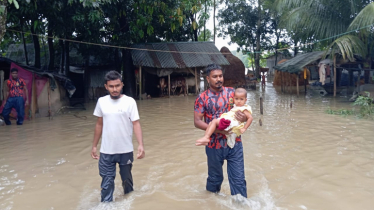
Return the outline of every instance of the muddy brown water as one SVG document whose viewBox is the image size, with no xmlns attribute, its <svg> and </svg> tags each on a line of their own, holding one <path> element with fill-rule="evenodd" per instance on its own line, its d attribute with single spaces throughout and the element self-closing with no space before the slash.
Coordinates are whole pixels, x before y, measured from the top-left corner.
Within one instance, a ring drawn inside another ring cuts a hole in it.
<svg viewBox="0 0 374 210">
<path fill-rule="evenodd" d="M 249 199 L 230 196 L 230 192 L 226 172 L 221 194 L 208 193 L 205 189 L 207 174 L 206 158 L 204 148 L 194 146 L 194 141 L 203 135 L 203 131 L 195 129 L 193 125 L 193 107 L 195 96 L 164 98 L 141 101 L 137 101 L 144 135 L 146 159 L 134 161 L 133 171 L 135 191 L 129 195 L 123 196 L 119 175 L 116 178 L 115 202 L 107 204 L 100 203 L 100 178 L 96 160 L 91 159 L 90 151 L 96 117 L 92 116 L 94 103 L 87 105 L 88 111 L 73 111 L 55 117 L 50 121 L 46 117 L 27 122 L 22 126 L 14 126 L 0 127 L 0 209 L 107 209 L 300 209 L 374 209 L 374 122 L 353 117 L 342 117 L 325 114 L 327 108 L 351 108 L 346 98 L 321 97 L 317 95 L 301 95 L 298 99 L 295 95 L 279 94 L 269 84 L 265 90 L 249 91 L 248 102 L 254 111 L 254 121 L 243 137 L 245 169 Z M 259 115 L 259 96 L 264 96 L 264 116 Z M 261 117 L 263 126 L 258 123 Z M 78 118 L 74 115 L 88 117 Z M 135 150 L 137 144 L 134 138 Z"/>
</svg>

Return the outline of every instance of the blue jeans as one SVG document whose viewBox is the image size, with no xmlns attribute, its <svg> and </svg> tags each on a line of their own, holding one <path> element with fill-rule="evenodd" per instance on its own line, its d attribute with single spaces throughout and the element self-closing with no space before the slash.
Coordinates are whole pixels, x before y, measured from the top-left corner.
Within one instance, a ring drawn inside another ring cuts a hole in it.
<svg viewBox="0 0 374 210">
<path fill-rule="evenodd" d="M 9 97 L 7 100 L 6 104 L 2 112 L 6 125 L 11 125 L 11 123 L 9 119 L 9 115 L 11 112 L 12 108 L 15 108 L 17 113 L 17 125 L 22 125 L 24 120 L 24 117 L 25 113 L 24 114 L 25 105 L 24 98 L 22 97 Z"/>
<path fill-rule="evenodd" d="M 227 168 L 228 176 L 230 187 L 231 195 L 235 195 L 240 194 L 244 197 L 247 197 L 246 180 L 245 182 L 244 166 L 243 147 L 241 142 L 236 142 L 234 148 L 227 147 L 218 149 L 206 147 L 207 160 L 208 164 L 208 175 L 206 189 L 209 191 L 216 193 L 221 190 L 221 185 L 223 181 L 223 171 L 222 167 L 225 159 L 227 160 Z"/>
</svg>

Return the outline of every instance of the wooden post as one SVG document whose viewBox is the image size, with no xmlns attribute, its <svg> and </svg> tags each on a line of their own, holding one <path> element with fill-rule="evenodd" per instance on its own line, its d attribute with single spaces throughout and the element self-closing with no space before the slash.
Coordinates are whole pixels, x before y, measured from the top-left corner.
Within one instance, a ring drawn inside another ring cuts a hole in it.
<svg viewBox="0 0 374 210">
<path fill-rule="evenodd" d="M 198 84 L 197 81 L 198 83 L 197 76 L 197 69 L 195 66 L 195 93 L 197 96 L 198 90 Z"/>
<path fill-rule="evenodd" d="M 307 70 L 308 69 L 304 69 L 305 72 L 303 76 L 304 80 L 304 85 L 305 95 L 307 91 L 307 89 L 306 84 L 308 76 L 307 78 Z M 306 76 L 304 76 L 305 74 Z"/>
<path fill-rule="evenodd" d="M 34 119 L 35 119 L 36 107 L 37 98 L 36 93 L 36 88 L 35 75 L 33 72 L 32 81 L 32 88 L 31 92 L 32 90 L 31 103 L 31 118 Z"/>
<path fill-rule="evenodd" d="M 298 76 L 296 78 L 297 92 L 297 96 L 299 96 L 299 74 L 295 75 Z"/>
<path fill-rule="evenodd" d="M 3 95 L 4 81 L 4 71 L 2 70 L 0 70 L 0 100 L 2 103 L 4 99 L 5 101 L 4 93 Z"/>
<path fill-rule="evenodd" d="M 336 78 L 336 53 L 334 56 L 334 98 L 336 95 L 336 82 L 337 84 L 336 80 L 337 76 Z"/>
<path fill-rule="evenodd" d="M 260 114 L 263 115 L 263 99 L 264 98 L 260 97 Z"/>
<path fill-rule="evenodd" d="M 283 73 L 284 72 L 280 71 L 281 81 L 281 91 L 283 94 Z"/>
<path fill-rule="evenodd" d="M 52 117 L 51 110 L 51 94 L 50 90 L 51 92 L 50 83 L 50 79 L 52 78 L 49 78 L 48 81 L 47 89 L 48 93 L 48 113 L 49 119 L 50 121 Z"/>
<path fill-rule="evenodd" d="M 141 98 L 142 94 L 142 68 L 140 65 L 139 70 L 139 78 L 138 76 L 139 80 L 139 100 L 142 100 L 142 96 Z"/>
<path fill-rule="evenodd" d="M 171 86 L 170 88 L 171 84 L 170 79 L 170 73 L 168 76 L 168 94 L 170 98 L 170 96 Z"/>
</svg>

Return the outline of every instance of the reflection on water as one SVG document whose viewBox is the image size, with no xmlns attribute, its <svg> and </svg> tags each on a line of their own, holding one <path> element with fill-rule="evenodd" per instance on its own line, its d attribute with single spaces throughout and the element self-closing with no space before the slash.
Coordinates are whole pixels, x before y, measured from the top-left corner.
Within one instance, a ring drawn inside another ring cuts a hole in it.
<svg viewBox="0 0 374 210">
<path fill-rule="evenodd" d="M 266 90 L 248 91 L 248 102 L 254 111 L 254 122 L 243 138 L 246 178 L 249 198 L 245 199 L 239 196 L 231 196 L 226 174 L 221 193 L 213 194 L 205 191 L 207 172 L 206 158 L 204 148 L 194 146 L 194 141 L 203 135 L 203 131 L 195 129 L 193 125 L 193 105 L 195 96 L 152 99 L 138 102 L 139 111 L 145 139 L 146 159 L 134 161 L 133 173 L 135 188 L 133 193 L 123 197 L 120 176 L 116 177 L 115 203 L 100 203 L 100 179 L 96 160 L 91 159 L 90 152 L 95 119 L 92 115 L 94 103 L 88 105 L 88 111 L 70 113 L 54 117 L 53 121 L 43 118 L 28 122 L 23 126 L 0 127 L 0 209 L 69 209 L 213 209 L 372 209 L 374 189 L 374 166 L 373 121 L 362 120 L 351 117 L 347 118 L 324 114 L 327 108 L 350 108 L 345 98 L 333 98 L 308 95 L 297 96 L 277 93 L 268 83 Z M 259 99 L 261 95 L 264 99 L 264 116 L 259 115 Z M 258 122 L 261 117 L 262 127 Z M 88 118 L 77 118 L 85 115 Z"/>
</svg>

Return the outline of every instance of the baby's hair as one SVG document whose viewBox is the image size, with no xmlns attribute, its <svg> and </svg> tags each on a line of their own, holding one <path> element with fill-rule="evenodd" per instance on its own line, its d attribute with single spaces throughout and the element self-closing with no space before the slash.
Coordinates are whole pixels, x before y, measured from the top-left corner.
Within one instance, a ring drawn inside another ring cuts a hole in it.
<svg viewBox="0 0 374 210">
<path fill-rule="evenodd" d="M 247 91 L 243 88 L 238 88 L 235 90 L 235 94 L 245 94 L 246 97 L 247 95 Z"/>
</svg>

